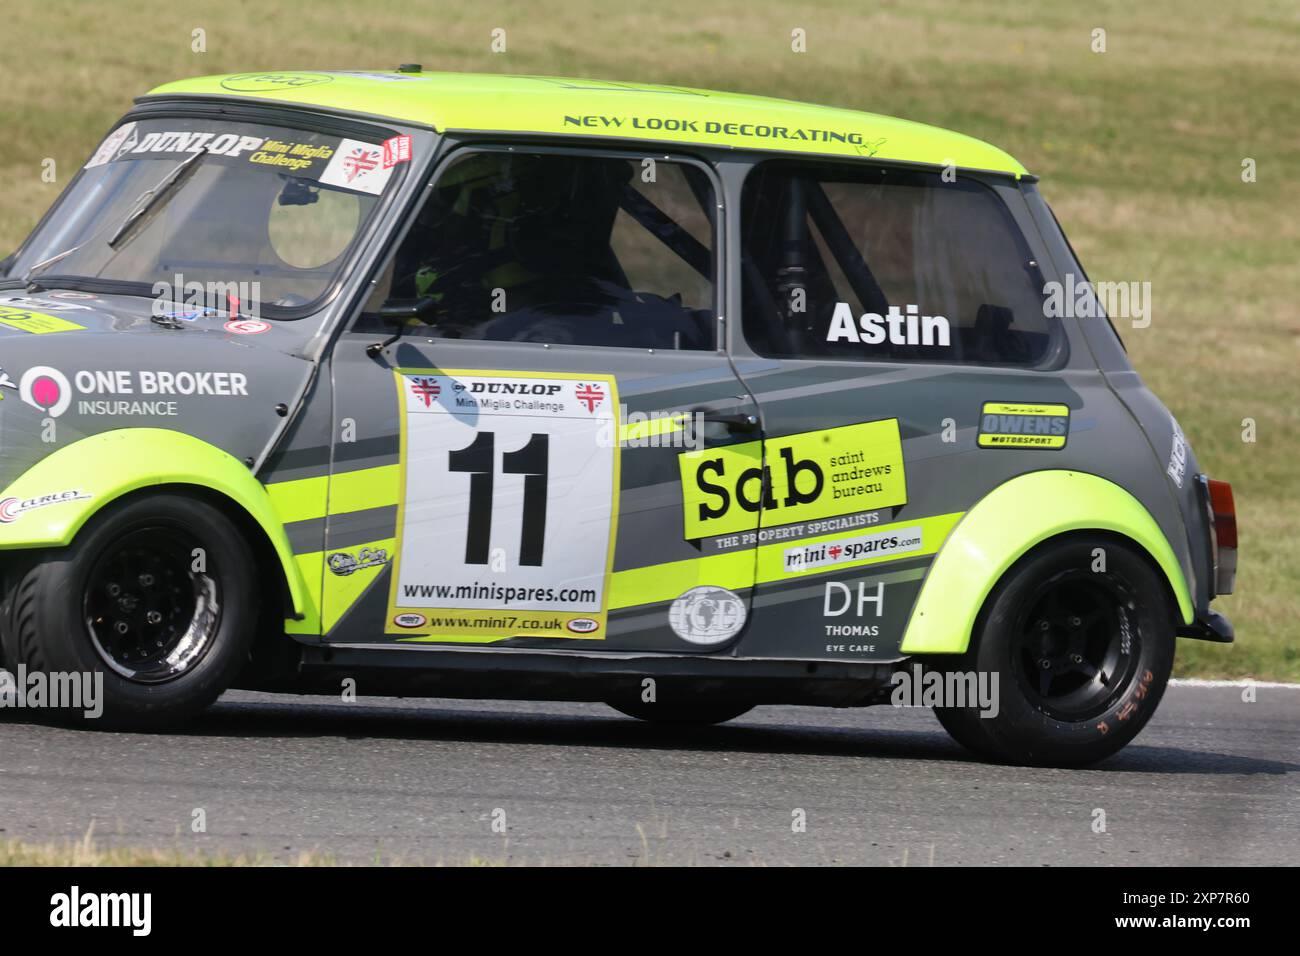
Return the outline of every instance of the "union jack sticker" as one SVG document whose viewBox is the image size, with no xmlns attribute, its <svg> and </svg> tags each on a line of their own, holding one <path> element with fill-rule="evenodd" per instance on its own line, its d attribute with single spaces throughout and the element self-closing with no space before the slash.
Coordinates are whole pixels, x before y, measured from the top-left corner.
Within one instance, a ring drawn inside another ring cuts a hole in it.
<svg viewBox="0 0 1300 956">
<path fill-rule="evenodd" d="M 575 392 L 576 399 L 583 404 L 589 413 L 594 413 L 606 396 L 600 384 L 579 384 Z"/>
<path fill-rule="evenodd" d="M 320 176 L 320 183 L 376 195 L 381 194 L 391 175 L 391 166 L 384 165 L 388 146 L 366 143 L 345 138 L 341 140 L 334 154 Z"/>
</svg>

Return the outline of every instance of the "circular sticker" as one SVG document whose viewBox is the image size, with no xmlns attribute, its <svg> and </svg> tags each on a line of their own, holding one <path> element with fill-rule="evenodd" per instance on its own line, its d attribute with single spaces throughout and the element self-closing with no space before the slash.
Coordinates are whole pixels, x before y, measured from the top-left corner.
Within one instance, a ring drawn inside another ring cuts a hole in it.
<svg viewBox="0 0 1300 956">
<path fill-rule="evenodd" d="M 67 378 L 59 370 L 45 366 L 36 366 L 27 370 L 20 378 L 19 389 L 20 398 L 25 403 L 46 413 L 51 417 L 58 418 L 69 406 L 72 398 L 71 387 Z"/>
<path fill-rule="evenodd" d="M 699 586 L 689 590 L 674 600 L 669 610 L 669 623 L 675 633 L 684 640 L 697 645 L 712 645 L 724 643 L 738 634 L 745 622 L 747 613 L 745 603 L 739 596 L 727 589 L 711 586 Z"/>
<path fill-rule="evenodd" d="M 399 614 L 393 618 L 393 623 L 398 626 L 405 628 L 416 628 L 424 625 L 427 619 L 424 615 L 417 613 L 410 612 Z"/>
<path fill-rule="evenodd" d="M 300 89 L 309 86 L 331 82 L 334 77 L 316 73 L 248 73 L 230 76 L 220 82 L 224 89 L 236 92 L 247 92 L 252 93 Z"/>
<path fill-rule="evenodd" d="M 234 334 L 247 335 L 261 334 L 271 329 L 271 325 L 264 321 L 252 319 L 233 319 L 224 323 L 225 330 Z"/>
</svg>

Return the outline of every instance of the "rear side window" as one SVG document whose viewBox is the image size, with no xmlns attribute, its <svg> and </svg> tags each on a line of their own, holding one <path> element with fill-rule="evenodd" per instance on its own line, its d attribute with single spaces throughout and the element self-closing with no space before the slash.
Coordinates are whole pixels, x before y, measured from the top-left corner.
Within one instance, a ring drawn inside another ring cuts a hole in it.
<svg viewBox="0 0 1300 956">
<path fill-rule="evenodd" d="M 939 173 L 856 166 L 845 167 L 775 162 L 760 165 L 746 180 L 742 203 L 743 325 L 748 343 L 764 356 L 882 361 L 915 361 L 1033 366 L 1046 359 L 1056 322 L 1045 315 L 1042 277 L 1023 237 L 1001 199 L 988 186 L 966 178 L 945 182 Z"/>
<path fill-rule="evenodd" d="M 437 303 L 431 335 L 460 339 L 672 349 L 712 349 L 715 338 L 713 192 L 707 174 L 693 165 L 659 160 L 650 167 L 634 159 L 580 154 L 485 151 L 468 153 L 445 168 L 368 306 L 371 311 L 383 303 L 433 299 Z"/>
</svg>

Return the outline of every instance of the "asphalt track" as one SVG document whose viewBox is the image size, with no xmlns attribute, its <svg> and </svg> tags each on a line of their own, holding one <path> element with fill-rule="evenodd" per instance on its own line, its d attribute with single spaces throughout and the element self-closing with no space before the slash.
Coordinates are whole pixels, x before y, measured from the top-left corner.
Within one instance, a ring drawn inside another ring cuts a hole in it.
<svg viewBox="0 0 1300 956">
<path fill-rule="evenodd" d="M 75 842 L 93 825 L 95 837 L 120 844 L 251 852 L 287 862 L 310 850 L 341 862 L 568 864 L 1061 865 L 1300 864 L 1300 689 L 1259 686 L 1255 703 L 1243 702 L 1240 687 L 1171 686 L 1153 722 L 1127 750 L 1092 769 L 1069 771 L 1004 767 L 978 763 L 948 739 L 928 710 L 763 707 L 726 726 L 668 731 L 627 719 L 600 705 L 331 699 L 230 693 L 188 733 L 166 736 L 83 731 L 31 723 L 23 712 L 0 711 L 0 836 L 35 843 Z M 205 811 L 207 833 L 190 832 L 195 808 Z"/>
</svg>

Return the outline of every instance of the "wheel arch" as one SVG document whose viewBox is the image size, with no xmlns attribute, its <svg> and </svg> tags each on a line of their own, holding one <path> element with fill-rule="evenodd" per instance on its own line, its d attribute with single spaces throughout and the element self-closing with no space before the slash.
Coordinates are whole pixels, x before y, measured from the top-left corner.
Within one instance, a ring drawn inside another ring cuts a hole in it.
<svg viewBox="0 0 1300 956">
<path fill-rule="evenodd" d="M 943 545 L 930 568 L 909 619 L 900 650 L 905 654 L 961 654 L 967 649 L 978 616 L 992 590 L 1023 556 L 1051 539 L 1080 532 L 1100 532 L 1128 542 L 1149 559 L 1168 586 L 1172 602 L 1184 624 L 1194 620 L 1192 596 L 1174 550 L 1148 510 L 1127 490 L 1104 478 L 1078 471 L 1049 470 L 1023 474 L 994 488 L 963 517 Z"/>
<path fill-rule="evenodd" d="M 272 556 L 279 567 L 292 618 L 310 618 L 315 612 L 310 591 L 296 562 L 290 542 L 269 494 L 244 463 L 211 444 L 181 432 L 155 428 L 124 428 L 89 436 L 55 450 L 8 485 L 0 498 L 22 501 L 73 490 L 81 495 L 20 513 L 17 517 L 0 523 L 0 551 L 60 547 L 70 544 L 86 523 L 105 508 L 137 495 L 166 490 L 191 492 L 217 505 L 236 521 L 259 557 Z"/>
</svg>

